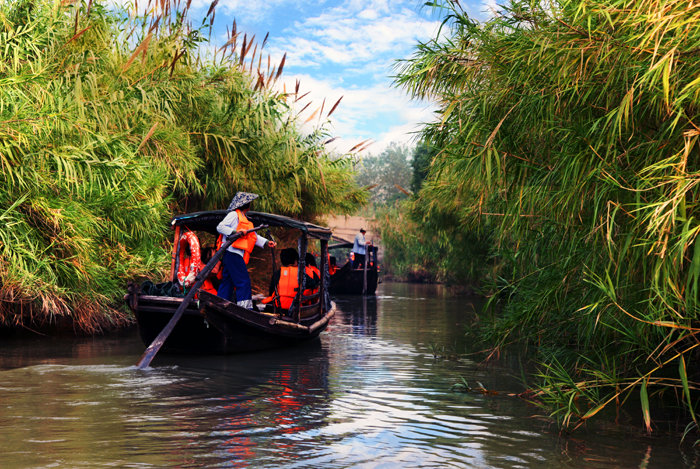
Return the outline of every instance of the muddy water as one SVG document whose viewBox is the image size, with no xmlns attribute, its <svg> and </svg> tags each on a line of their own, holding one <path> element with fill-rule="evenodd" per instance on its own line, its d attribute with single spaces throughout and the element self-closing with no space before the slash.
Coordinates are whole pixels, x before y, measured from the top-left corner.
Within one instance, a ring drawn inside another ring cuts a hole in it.
<svg viewBox="0 0 700 469">
<path fill-rule="evenodd" d="M 463 333 L 480 305 L 475 299 L 451 296 L 439 287 L 401 284 L 381 284 L 376 299 L 338 297 L 340 311 L 319 341 L 297 348 L 226 357 L 157 356 L 151 369 L 140 371 L 133 367 L 144 348 L 134 331 L 93 339 L 2 339 L 0 347 L 0 467 L 236 467 L 361 468 L 450 467 L 499 468 L 536 467 L 609 468 L 694 467 L 698 458 L 694 451 L 679 448 L 674 437 L 659 435 L 648 437 L 637 428 L 600 425 L 569 436 L 561 435 L 540 410 L 511 395 L 522 390 L 513 369 L 478 364 L 458 355 L 469 348 Z M 482 385 L 496 394 L 455 392 L 454 385 L 463 379 L 473 387 Z"/>
</svg>

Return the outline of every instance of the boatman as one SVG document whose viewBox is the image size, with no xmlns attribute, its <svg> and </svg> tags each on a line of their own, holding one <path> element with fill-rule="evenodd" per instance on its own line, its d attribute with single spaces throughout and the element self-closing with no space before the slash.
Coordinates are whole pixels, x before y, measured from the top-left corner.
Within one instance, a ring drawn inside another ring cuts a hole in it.
<svg viewBox="0 0 700 469">
<path fill-rule="evenodd" d="M 276 243 L 256 234 L 256 232 L 252 232 L 237 239 L 225 252 L 222 261 L 223 269 L 221 282 L 217 292 L 218 296 L 230 301 L 235 301 L 238 306 L 248 309 L 253 309 L 251 283 L 247 267 L 250 255 L 254 247 L 275 247 Z M 245 192 L 237 192 L 229 205 L 226 217 L 218 224 L 217 231 L 223 235 L 228 236 L 235 232 L 244 231 L 254 228 L 253 223 L 246 218 L 246 214 L 249 210 L 254 199 L 259 198 L 257 194 Z"/>
<path fill-rule="evenodd" d="M 353 255 L 353 269 L 360 268 L 364 266 L 366 250 L 366 246 L 372 243 L 365 241 L 365 236 L 366 230 L 363 228 L 361 228 L 359 233 L 357 233 L 355 237 L 352 251 Z"/>
</svg>

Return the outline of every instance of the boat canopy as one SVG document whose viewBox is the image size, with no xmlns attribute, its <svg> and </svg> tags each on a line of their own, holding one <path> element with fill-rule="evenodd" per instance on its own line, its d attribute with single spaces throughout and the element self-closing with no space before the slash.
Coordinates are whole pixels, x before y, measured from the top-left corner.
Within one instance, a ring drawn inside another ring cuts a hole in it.
<svg viewBox="0 0 700 469">
<path fill-rule="evenodd" d="M 334 236 L 332 240 L 337 241 L 333 244 L 329 244 L 328 248 L 329 250 L 334 249 L 351 248 L 354 246 L 354 242 L 351 242 Z"/>
<path fill-rule="evenodd" d="M 332 235 L 332 231 L 328 228 L 280 215 L 272 214 L 261 212 L 249 211 L 245 216 L 256 225 L 264 224 L 274 227 L 281 227 L 300 230 L 309 237 L 324 240 L 329 240 Z M 216 233 L 216 227 L 221 222 L 228 212 L 225 210 L 214 210 L 178 215 L 172 217 L 171 226 L 185 226 L 191 230 L 196 231 L 206 231 L 212 233 Z"/>
<path fill-rule="evenodd" d="M 349 241 L 345 239 L 336 236 L 332 236 L 332 241 L 336 242 L 328 245 L 328 250 L 343 249 L 350 249 L 354 247 L 354 242 Z M 370 245 L 366 247 L 370 252 L 375 252 L 378 250 L 378 246 Z"/>
</svg>

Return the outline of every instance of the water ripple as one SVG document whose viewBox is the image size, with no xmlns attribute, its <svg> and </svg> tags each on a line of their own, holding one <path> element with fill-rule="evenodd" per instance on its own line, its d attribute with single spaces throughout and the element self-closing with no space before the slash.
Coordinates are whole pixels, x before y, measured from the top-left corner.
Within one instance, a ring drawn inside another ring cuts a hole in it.
<svg viewBox="0 0 700 469">
<path fill-rule="evenodd" d="M 647 456 L 648 446 L 620 438 L 589 436 L 585 444 L 563 442 L 548 422 L 532 418 L 535 410 L 523 402 L 505 395 L 514 385 L 509 370 L 483 368 L 468 360 L 442 360 L 434 358 L 431 347 L 464 343 L 465 302 L 432 295 L 430 287 L 395 285 L 370 302 L 346 297 L 340 303 L 342 308 L 320 340 L 303 347 L 229 357 L 158 356 L 151 367 L 142 371 L 133 366 L 144 347 L 135 336 L 110 343 L 110 356 L 103 356 L 100 340 L 63 343 L 58 357 L 55 348 L 42 349 L 35 342 L 25 350 L 16 344 L 4 360 L 0 354 L 0 432 L 0 467 L 120 467 L 383 468 L 639 467 L 642 460 L 652 461 L 656 467 L 692 466 L 694 458 L 679 459 L 675 445 L 655 445 L 651 456 Z M 504 393 L 491 395 L 452 392 L 452 385 L 464 379 Z"/>
</svg>

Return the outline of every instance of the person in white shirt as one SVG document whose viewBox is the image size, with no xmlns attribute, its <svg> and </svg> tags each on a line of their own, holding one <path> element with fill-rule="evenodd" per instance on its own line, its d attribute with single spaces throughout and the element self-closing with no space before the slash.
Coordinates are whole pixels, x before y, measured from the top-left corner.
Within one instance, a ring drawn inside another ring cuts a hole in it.
<svg viewBox="0 0 700 469">
<path fill-rule="evenodd" d="M 256 234 L 256 232 L 252 232 L 237 239 L 227 250 L 222 258 L 223 276 L 217 292 L 218 296 L 227 300 L 236 302 L 238 306 L 248 309 L 253 309 L 251 283 L 247 267 L 250 254 L 255 246 L 262 247 L 275 247 L 276 243 Z M 228 236 L 235 232 L 248 230 L 254 228 L 253 223 L 248 220 L 245 215 L 249 210 L 254 199 L 258 198 L 257 194 L 242 192 L 237 192 L 228 208 L 229 214 L 217 225 L 217 231 L 223 235 Z"/>
<path fill-rule="evenodd" d="M 365 258 L 366 252 L 366 246 L 372 243 L 365 241 L 365 236 L 366 230 L 363 228 L 361 228 L 359 233 L 355 236 L 354 243 L 352 250 L 353 254 L 353 268 L 360 268 L 364 267 Z"/>
</svg>

